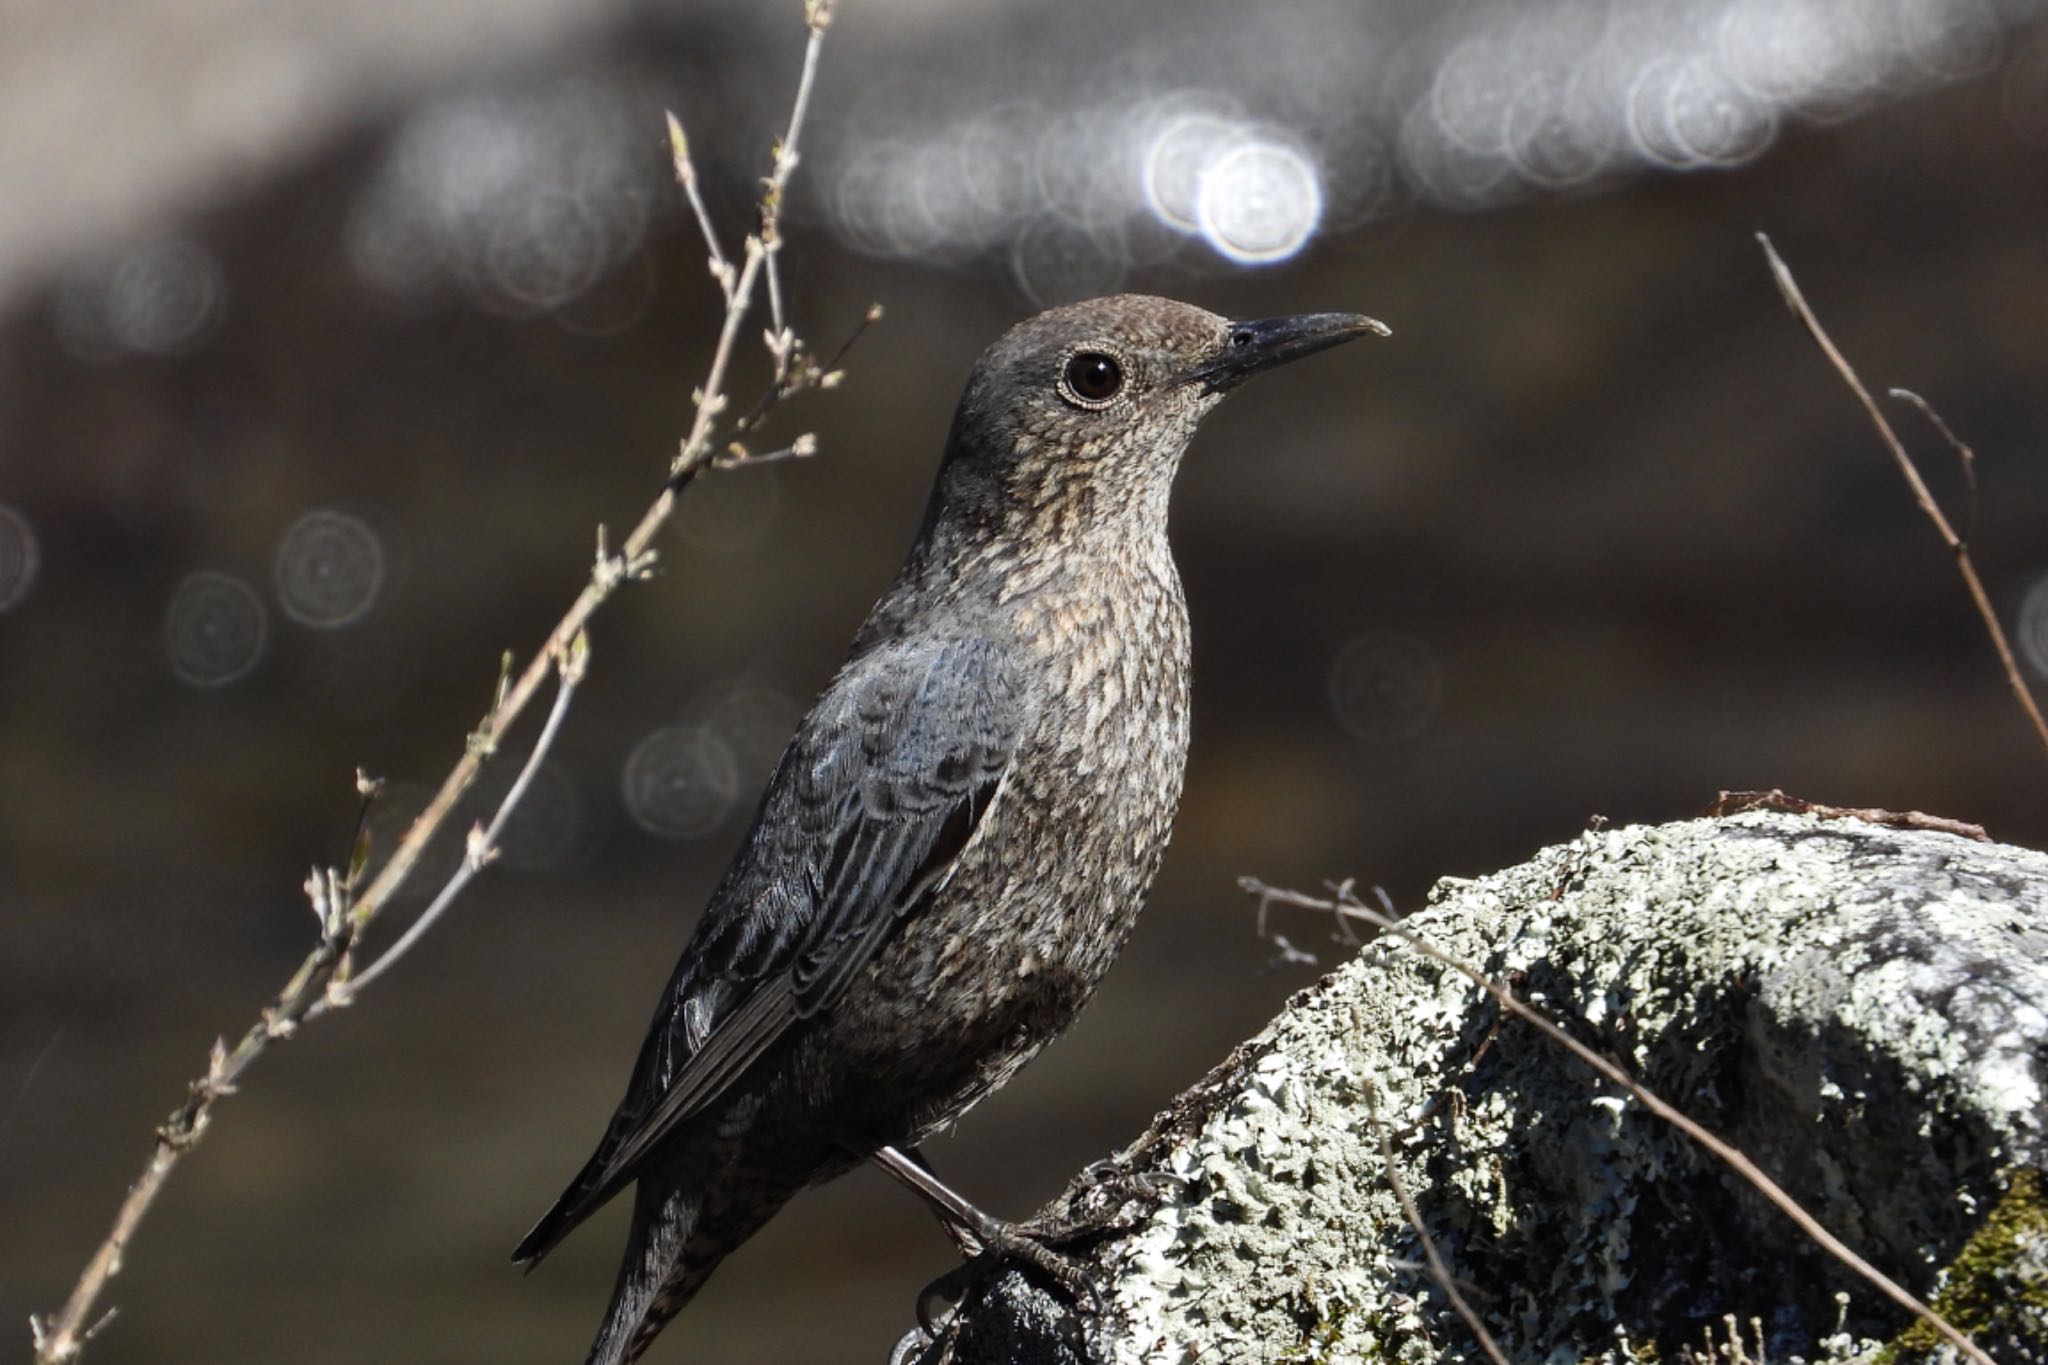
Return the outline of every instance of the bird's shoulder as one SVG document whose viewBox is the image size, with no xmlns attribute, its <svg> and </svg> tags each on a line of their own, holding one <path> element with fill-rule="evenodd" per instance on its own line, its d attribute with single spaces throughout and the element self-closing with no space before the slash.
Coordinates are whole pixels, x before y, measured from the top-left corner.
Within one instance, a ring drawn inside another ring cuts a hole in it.
<svg viewBox="0 0 2048 1365">
<path fill-rule="evenodd" d="M 791 969 L 818 918 L 861 898 L 847 851 L 899 834 L 928 841 L 938 827 L 997 782 L 1013 758 L 1035 708 L 1023 661 L 1014 645 L 993 634 L 961 633 L 879 641 L 844 663 L 800 725 L 773 773 L 753 823 L 684 953 L 663 1003 L 676 1045 L 668 1060 L 679 1063 L 761 981 Z M 857 906 L 864 915 L 885 909 L 878 904 Z"/>
</svg>

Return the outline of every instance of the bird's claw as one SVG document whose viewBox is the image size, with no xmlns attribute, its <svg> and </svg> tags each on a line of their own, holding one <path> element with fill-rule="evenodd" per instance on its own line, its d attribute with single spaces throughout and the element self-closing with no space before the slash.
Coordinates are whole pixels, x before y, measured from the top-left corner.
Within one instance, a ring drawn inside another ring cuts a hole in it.
<svg viewBox="0 0 2048 1365">
<path fill-rule="evenodd" d="M 1042 1213 L 1019 1225 L 1017 1231 L 1048 1245 L 1059 1246 L 1110 1233 L 1126 1232 L 1142 1220 L 1146 1212 L 1191 1183 L 1185 1178 L 1165 1171 L 1131 1171 L 1120 1168 L 1113 1159 L 1104 1159 L 1084 1169 L 1062 1201 L 1060 1214 Z"/>
<path fill-rule="evenodd" d="M 934 1303 L 943 1302 L 957 1307 L 973 1289 L 1006 1265 L 1022 1265 L 1058 1286 L 1070 1301 L 1086 1299 L 1091 1312 L 1100 1314 L 1106 1299 L 1096 1279 L 1078 1262 L 1053 1250 L 1047 1242 L 1057 1240 L 1040 1233 L 1034 1225 L 1018 1225 L 989 1220 L 988 1224 L 967 1234 L 980 1244 L 979 1250 L 953 1269 L 931 1281 L 919 1293 L 916 1304 L 918 1320 L 927 1333 L 935 1335 L 939 1325 Z"/>
</svg>

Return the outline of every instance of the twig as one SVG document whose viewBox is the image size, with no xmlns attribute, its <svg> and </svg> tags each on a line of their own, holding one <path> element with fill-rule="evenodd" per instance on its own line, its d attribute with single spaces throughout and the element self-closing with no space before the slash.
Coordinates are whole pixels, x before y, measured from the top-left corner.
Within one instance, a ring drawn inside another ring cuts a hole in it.
<svg viewBox="0 0 2048 1365">
<path fill-rule="evenodd" d="M 325 997 L 308 1009 L 307 1018 L 316 1018 L 330 1010 L 352 1004 L 359 993 L 410 951 L 481 870 L 496 858 L 502 832 L 548 755 L 589 663 L 588 633 L 579 634 L 567 655 L 557 662 L 557 696 L 526 761 L 494 815 L 488 827 L 472 832 L 463 860 L 435 898 L 391 947 L 360 973 L 352 976 L 337 971 L 327 986 Z"/>
<path fill-rule="evenodd" d="M 1932 496 L 1915 465 L 1868 390 L 1812 312 L 1791 273 L 1765 233 L 1756 234 L 1780 293 L 1864 408 L 1908 484 L 1917 502 L 1957 561 L 1958 569 L 1998 654 L 2010 687 L 2029 719 L 2044 750 L 2048 750 L 2048 723 L 2023 678 L 1996 611 L 1976 571 L 1965 538 L 1957 533 Z M 1936 425 L 1959 452 L 1974 507 L 1975 490 L 1974 457 L 1935 416 Z M 1932 410 L 1921 402 L 1922 410 L 1933 417 Z M 1918 397 L 1894 390 L 1918 403 Z"/>
<path fill-rule="evenodd" d="M 1767 810 L 1814 816 L 1821 819 L 1850 819 L 1885 827 L 1943 832 L 1982 842 L 1989 842 L 1990 837 L 1983 827 L 1954 819 L 1913 811 L 1897 812 L 1876 808 L 1840 807 L 1813 802 L 1774 788 L 1767 791 L 1721 791 L 1704 813 L 1711 818 L 1757 810 Z"/>
<path fill-rule="evenodd" d="M 796 166 L 799 137 L 814 85 L 822 42 L 832 19 L 835 0 L 804 0 L 809 35 L 789 124 L 776 146 L 773 168 L 763 187 L 759 231 L 746 239 L 744 257 L 704 385 L 700 390 L 692 426 L 671 468 L 670 485 L 663 498 L 654 505 L 661 513 L 651 529 L 644 518 L 642 525 L 649 537 L 666 519 L 675 494 L 711 457 L 710 427 L 726 404 L 722 388 L 739 328 L 751 305 L 753 290 L 765 263 L 771 262 L 781 249 L 780 214 L 788 182 Z M 779 325 L 775 330 L 789 346 L 793 341 Z M 777 366 L 786 365 L 787 355 L 777 354 Z"/>
<path fill-rule="evenodd" d="M 1822 1248 L 1892 1300 L 1921 1318 L 1979 1365 L 1996 1365 L 1990 1355 L 1925 1303 L 1885 1275 L 1829 1232 L 1745 1154 L 1716 1136 L 1632 1078 L 1619 1065 L 1576 1040 L 1545 1015 L 1471 963 L 1439 947 L 1394 918 L 1366 906 L 1351 892 L 1349 882 L 1336 889 L 1337 899 L 1317 898 L 1241 877 L 1239 888 L 1262 899 L 1357 919 L 1404 940 L 1426 956 L 1467 976 L 1509 1011 L 1631 1095 L 1648 1110 L 1674 1126 L 1748 1182 Z"/>
<path fill-rule="evenodd" d="M 1966 546 L 1972 536 L 1979 498 L 1975 451 L 1959 438 L 1935 409 L 1916 392 L 1902 387 L 1888 389 L 1889 396 L 1914 405 L 1957 455 L 1965 483 L 1965 503 L 1957 539 Z"/>
<path fill-rule="evenodd" d="M 689 153 L 687 138 L 679 120 L 673 112 L 666 112 L 665 116 L 675 177 L 694 213 L 700 233 L 710 253 L 708 264 L 710 274 L 718 284 L 729 307 L 733 302 L 735 278 L 733 269 L 725 256 L 701 192 L 698 175 Z"/>
<path fill-rule="evenodd" d="M 128 1244 L 178 1162 L 203 1134 L 215 1101 L 234 1092 L 240 1076 L 274 1039 L 289 1037 L 315 1001 L 326 980 L 354 942 L 359 926 L 347 911 L 344 882 L 336 871 L 315 869 L 305 886 L 322 929 L 318 944 L 232 1050 L 217 1038 L 205 1074 L 189 1084 L 187 1098 L 158 1129 L 150 1160 L 123 1200 L 110 1233 L 93 1254 L 62 1310 L 52 1319 L 31 1316 L 30 1323 L 38 1365 L 53 1365 L 77 1359 L 85 1343 L 113 1316 L 111 1311 L 92 1322 L 99 1295 L 121 1266 Z"/>
<path fill-rule="evenodd" d="M 817 453 L 817 443 L 814 434 L 806 433 L 794 439 L 791 445 L 774 450 L 755 452 L 735 440 L 724 451 L 713 457 L 712 468 L 722 470 L 776 463 L 783 461 L 809 459 Z"/>
<path fill-rule="evenodd" d="M 734 432 L 745 433 L 756 427 L 776 404 L 804 387 L 836 388 L 843 378 L 842 363 L 845 357 L 871 326 L 884 316 L 883 306 L 878 302 L 870 304 L 863 316 L 824 365 L 817 365 L 805 357 L 806 363 L 793 373 L 784 364 L 777 369 L 754 406 L 734 423 Z"/>
<path fill-rule="evenodd" d="M 107 1237 L 95 1251 L 62 1308 L 53 1317 L 31 1317 L 36 1365 L 66 1365 L 79 1357 L 88 1338 L 106 1318 L 93 1319 L 99 1299 L 118 1269 L 130 1241 L 177 1163 L 203 1133 L 215 1101 L 233 1092 L 240 1075 L 276 1040 L 289 1037 L 316 1010 L 328 1009 L 328 987 L 340 977 L 360 936 L 414 871 L 422 854 L 559 660 L 569 659 L 591 618 L 622 583 L 647 576 L 656 558 L 652 543 L 671 517 L 680 490 L 713 459 L 712 427 L 726 403 L 724 385 L 734 337 L 750 309 L 763 262 L 780 249 L 779 217 L 834 0 L 804 0 L 808 41 L 791 117 L 760 200 L 760 232 L 748 239 L 746 261 L 723 291 L 726 306 L 716 349 L 702 385 L 695 392 L 692 425 L 658 495 L 643 513 L 617 555 L 608 554 L 600 527 L 598 558 L 586 585 L 517 677 L 503 679 L 491 710 L 465 745 L 465 752 L 394 849 L 391 857 L 358 898 L 352 879 L 332 869 L 315 869 L 306 886 L 321 926 L 319 941 L 233 1049 L 217 1040 L 206 1073 L 190 1084 L 185 1102 L 160 1126 L 149 1162 L 123 1201 Z M 715 262 L 724 260 L 707 215 L 698 215 Z M 694 204 L 694 173 L 677 172 Z M 672 121 L 672 138 L 687 165 L 686 145 Z"/>
<path fill-rule="evenodd" d="M 1369 1082 L 1364 1089 L 1369 1117 L 1375 1131 L 1387 1180 L 1401 1206 L 1404 1216 L 1420 1241 L 1431 1275 L 1494 1365 L 1508 1365 L 1506 1357 L 1476 1312 L 1467 1301 L 1441 1256 L 1434 1240 L 1426 1229 L 1418 1209 L 1399 1170 L 1387 1128 L 1380 1117 L 1374 1085 Z"/>
</svg>

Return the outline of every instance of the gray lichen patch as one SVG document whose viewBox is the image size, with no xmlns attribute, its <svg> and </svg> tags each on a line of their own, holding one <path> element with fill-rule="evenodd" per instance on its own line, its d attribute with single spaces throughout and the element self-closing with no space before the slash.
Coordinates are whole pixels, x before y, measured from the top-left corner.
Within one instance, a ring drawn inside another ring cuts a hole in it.
<svg viewBox="0 0 2048 1365">
<path fill-rule="evenodd" d="M 1490 1328 L 1515 1360 L 1671 1360 L 1727 1335 L 1726 1317 L 1772 1361 L 1867 1358 L 1904 1321 L 1708 1155 L 1491 1002 L 1471 981 L 1397 941 L 1383 939 L 1293 1003 L 1201 1096 L 1131 1150 L 1130 1161 L 1177 1176 L 1174 1195 L 1096 1253 L 1114 1302 L 1091 1335 L 1096 1355 L 1121 1362 L 1479 1360 L 1477 1344 L 1422 1268 L 1422 1250 L 1386 1179 L 1383 1133 L 1429 1231 Z M 1930 1293 L 2008 1188 L 2010 1171 L 2048 1167 L 2048 856 L 1941 834 L 1761 813 L 1589 834 L 1490 878 L 1441 884 L 1409 924 L 1446 950 L 1474 961 L 1762 1164 L 1832 1230 L 1895 1276 Z M 2042 1286 L 2037 1239 L 2001 1273 L 2031 1294 Z"/>
</svg>

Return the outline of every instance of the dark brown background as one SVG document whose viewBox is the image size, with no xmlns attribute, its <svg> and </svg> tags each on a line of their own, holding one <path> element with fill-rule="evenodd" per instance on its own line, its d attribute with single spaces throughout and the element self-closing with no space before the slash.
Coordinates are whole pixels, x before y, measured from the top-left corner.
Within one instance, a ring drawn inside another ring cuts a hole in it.
<svg viewBox="0 0 2048 1365">
<path fill-rule="evenodd" d="M 994 1210 L 1022 1214 L 1119 1141 L 1310 978 L 1272 970 L 1235 879 L 1376 881 L 1413 906 L 1435 877 L 1486 872 L 1584 826 L 1683 817 L 1724 788 L 1779 786 L 1822 801 L 1930 809 L 2039 847 L 2048 837 L 2048 765 L 2006 691 L 1948 558 L 1842 388 L 1777 300 L 1751 234 L 1769 229 L 1866 378 L 1926 393 L 1980 452 L 1977 559 L 2011 629 L 2027 593 L 2048 564 L 2048 256 L 2043 129 L 2024 114 L 2040 41 L 2018 28 L 1975 75 L 1826 124 L 1793 121 L 1753 164 L 1715 174 L 1617 174 L 1585 190 L 1462 214 L 1415 204 L 1267 270 L 1226 270 L 1196 250 L 1127 280 L 1235 315 L 1361 308 L 1395 332 L 1253 386 L 1213 420 L 1185 469 L 1174 516 L 1196 639 L 1194 748 L 1174 851 L 1131 948 L 1075 1034 L 931 1150 L 941 1169 Z M 723 222 L 740 221 L 747 149 L 765 145 L 799 48 L 797 27 L 691 8 L 622 12 L 517 57 L 482 55 L 270 154 L 255 171 L 98 222 L 99 236 L 12 262 L 0 325 L 0 497 L 35 528 L 41 570 L 0 634 L 0 1324 L 57 1305 L 215 1033 L 240 1030 L 309 944 L 303 869 L 343 855 L 357 764 L 404 784 L 437 781 L 487 701 L 501 649 L 531 649 L 582 581 L 597 525 L 636 518 L 682 431 L 716 318 L 698 244 L 664 190 L 644 247 L 619 268 L 654 283 L 635 326 L 593 337 L 549 317 L 503 318 L 455 288 L 392 302 L 351 270 L 344 228 L 405 113 L 459 81 L 518 92 L 560 70 L 613 83 L 636 117 L 624 158 L 660 183 L 662 104 L 690 117 Z M 783 730 L 819 685 L 913 532 L 951 405 L 977 350 L 1032 306 L 986 254 L 935 265 L 852 253 L 822 205 L 851 107 L 961 53 L 1000 53 L 1024 18 L 982 6 L 932 33 L 913 7 L 849 3 L 823 69 L 817 157 L 798 174 L 786 279 L 800 326 L 824 345 L 878 299 L 890 313 L 854 354 L 844 391 L 803 400 L 779 430 L 817 429 L 820 460 L 707 480 L 689 495 L 657 580 L 626 593 L 597 624 L 593 675 L 568 723 L 549 791 L 579 812 L 537 868 L 494 870 L 373 997 L 266 1059 L 171 1186 L 109 1296 L 123 1314 L 90 1351 L 95 1362 L 575 1360 L 603 1304 L 621 1232 L 615 1209 L 523 1281 L 504 1256 L 585 1151 L 615 1098 L 656 988 L 736 838 Z M 664 1342 L 664 1359 L 879 1361 L 949 1248 L 914 1202 L 865 1172 L 799 1202 L 733 1261 Z M 82 347 L 64 311 L 109 245 L 173 232 L 217 261 L 223 303 L 206 333 L 170 356 Z M 377 528 L 388 556 L 384 592 L 361 623 L 325 633 L 286 620 L 270 587 L 278 538 L 311 507 L 340 507 Z M 712 724 L 738 774 L 729 812 L 700 838 L 655 839 L 625 810 L 620 772 L 642 735 L 673 723 Z M 202 568 L 246 578 L 269 605 L 269 647 L 248 677 L 211 691 L 181 684 L 167 665 L 163 617 L 177 581 Z M 1441 701 L 1404 726 L 1399 677 L 1333 710 L 1332 670 L 1349 642 L 1385 630 L 1419 641 L 1441 672 Z M 1903 415 L 1936 490 L 1956 505 L 1955 461 Z M 15 128 L 22 139 L 94 152 L 88 128 Z"/>
</svg>

